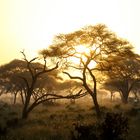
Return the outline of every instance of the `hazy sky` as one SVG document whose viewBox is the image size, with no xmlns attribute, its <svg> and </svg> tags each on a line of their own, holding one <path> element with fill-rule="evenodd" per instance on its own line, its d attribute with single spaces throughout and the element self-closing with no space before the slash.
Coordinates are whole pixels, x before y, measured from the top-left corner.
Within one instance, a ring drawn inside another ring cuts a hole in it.
<svg viewBox="0 0 140 140">
<path fill-rule="evenodd" d="M 120 36 L 127 39 L 135 46 L 138 53 L 140 53 L 140 20 L 140 0 L 0 0 L 0 64 L 6 63 L 13 59 L 22 57 L 20 53 L 24 48 L 29 57 L 35 56 L 40 49 L 45 48 L 51 43 L 53 36 L 59 33 L 71 32 L 84 26 L 90 24 L 104 23 L 113 31 L 117 33 Z"/>
</svg>

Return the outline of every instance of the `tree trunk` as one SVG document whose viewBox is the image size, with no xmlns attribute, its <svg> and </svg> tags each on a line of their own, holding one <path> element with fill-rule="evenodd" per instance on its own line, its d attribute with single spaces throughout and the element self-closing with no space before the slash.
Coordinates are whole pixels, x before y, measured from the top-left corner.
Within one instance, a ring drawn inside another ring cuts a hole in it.
<svg viewBox="0 0 140 140">
<path fill-rule="evenodd" d="M 89 71 L 94 83 L 93 91 L 91 91 L 89 87 L 88 88 L 87 84 L 84 84 L 85 87 L 91 96 L 94 104 L 95 106 L 95 110 L 98 118 L 101 118 L 101 114 L 99 105 L 97 99 L 97 84 L 95 76 L 94 76 L 90 70 Z"/>
<path fill-rule="evenodd" d="M 94 81 L 94 85 L 92 97 L 95 107 L 96 113 L 97 113 L 97 117 L 100 118 L 101 116 L 100 108 L 97 100 L 97 84 L 96 79 L 94 75 L 92 75 L 93 81 Z"/>
<path fill-rule="evenodd" d="M 34 103 L 29 106 L 29 105 L 28 103 L 28 108 L 24 109 L 22 113 L 22 119 L 27 119 L 27 118 L 29 114 L 35 107 L 41 103 L 42 103 L 44 102 L 40 102 L 39 104 L 34 102 Z"/>
<path fill-rule="evenodd" d="M 95 110 L 98 118 L 99 117 L 100 119 L 101 115 L 100 108 L 98 103 L 97 98 L 96 96 L 92 96 L 92 99 L 95 106 Z"/>
<path fill-rule="evenodd" d="M 23 110 L 22 113 L 22 119 L 27 119 L 28 117 L 28 111 L 27 110 Z"/>
<path fill-rule="evenodd" d="M 26 119 L 28 116 L 28 108 L 30 101 L 30 96 L 27 96 L 25 102 L 24 107 L 23 105 L 22 115 L 22 119 Z"/>
<path fill-rule="evenodd" d="M 122 102 L 125 104 L 129 103 L 128 102 L 128 97 L 129 93 L 122 93 Z"/>
<path fill-rule="evenodd" d="M 113 91 L 110 92 L 111 96 L 111 101 L 113 101 Z"/>
<path fill-rule="evenodd" d="M 122 102 L 125 104 L 129 103 L 128 102 L 128 98 L 130 90 L 129 85 L 128 79 L 127 81 L 126 79 L 124 85 L 121 90 L 122 94 L 122 98 L 121 96 L 122 100 Z"/>
<path fill-rule="evenodd" d="M 20 94 L 23 106 L 25 104 L 24 99 L 23 93 L 21 89 Z"/>
<path fill-rule="evenodd" d="M 13 104 L 16 104 L 17 92 L 18 94 L 17 90 L 14 94 L 14 100 Z"/>
</svg>

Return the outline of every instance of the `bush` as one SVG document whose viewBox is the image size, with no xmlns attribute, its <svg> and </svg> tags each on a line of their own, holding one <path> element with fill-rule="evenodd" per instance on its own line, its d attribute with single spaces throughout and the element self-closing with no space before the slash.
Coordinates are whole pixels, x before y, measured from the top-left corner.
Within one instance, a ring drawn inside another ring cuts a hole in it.
<svg viewBox="0 0 140 140">
<path fill-rule="evenodd" d="M 8 120 L 7 121 L 6 123 L 8 127 L 16 127 L 18 124 L 19 119 L 17 118 L 13 118 Z"/>
<path fill-rule="evenodd" d="M 95 131 L 93 130 L 97 129 L 93 126 L 95 125 L 84 125 L 77 123 L 75 124 L 74 125 L 74 129 L 76 130 L 71 132 L 72 136 L 71 135 L 71 140 L 94 140 L 92 139 L 97 140 L 97 137 L 95 133 L 94 134 Z"/>
<path fill-rule="evenodd" d="M 7 126 L 5 125 L 6 124 L 0 123 L 0 138 L 1 140 L 3 136 L 4 138 L 7 134 Z"/>
<path fill-rule="evenodd" d="M 71 139 L 74 140 L 123 140 L 125 139 L 128 132 L 129 127 L 128 126 L 128 119 L 125 117 L 120 113 L 106 113 L 106 115 L 102 122 L 98 122 L 95 124 L 91 125 L 87 125 L 77 124 L 79 123 L 74 124 L 74 131 L 72 131 L 72 135 Z"/>
<path fill-rule="evenodd" d="M 103 122 L 100 124 L 101 134 L 100 136 L 102 140 L 124 140 L 126 136 L 126 135 L 128 132 L 129 127 L 128 126 L 128 120 L 125 116 L 124 117 L 122 113 L 107 113 L 105 118 Z"/>
</svg>

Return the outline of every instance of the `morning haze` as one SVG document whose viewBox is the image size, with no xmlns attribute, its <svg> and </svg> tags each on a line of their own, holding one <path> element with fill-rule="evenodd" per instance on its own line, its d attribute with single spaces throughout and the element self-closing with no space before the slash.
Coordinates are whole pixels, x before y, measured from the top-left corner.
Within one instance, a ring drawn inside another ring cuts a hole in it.
<svg viewBox="0 0 140 140">
<path fill-rule="evenodd" d="M 140 140 L 140 135 L 139 131 L 140 121 L 140 63 L 139 38 L 140 34 L 139 25 L 139 7 L 140 2 L 137 0 L 118 0 L 114 1 L 110 0 L 70 0 L 39 0 L 1 0 L 0 3 L 0 91 L 0 139 L 5 140 L 53 140 L 131 140 Z"/>
</svg>

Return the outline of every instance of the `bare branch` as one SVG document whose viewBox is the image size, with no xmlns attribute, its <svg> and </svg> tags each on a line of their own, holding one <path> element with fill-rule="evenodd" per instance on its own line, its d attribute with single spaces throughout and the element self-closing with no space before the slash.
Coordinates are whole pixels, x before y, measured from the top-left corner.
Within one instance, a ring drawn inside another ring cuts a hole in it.
<svg viewBox="0 0 140 140">
<path fill-rule="evenodd" d="M 43 69 L 42 71 L 37 73 L 35 76 L 35 78 L 36 78 L 41 75 L 45 73 L 50 72 L 58 68 L 58 66 L 59 62 L 57 62 L 56 66 L 50 69 L 46 70 Z"/>
<path fill-rule="evenodd" d="M 24 57 L 24 59 L 27 63 L 27 67 L 30 73 L 31 73 L 32 79 L 34 79 L 34 75 L 30 64 L 32 64 L 30 63 L 37 59 L 37 57 L 32 59 L 33 60 L 28 61 L 24 52 L 24 50 L 22 51 L 21 52 Z"/>
<path fill-rule="evenodd" d="M 80 77 L 76 76 L 72 76 L 67 72 L 62 72 L 65 74 L 69 76 L 71 80 L 72 79 L 77 79 L 82 81 L 84 80 Z"/>
<path fill-rule="evenodd" d="M 36 57 L 32 59 L 28 62 L 31 63 L 37 59 L 39 58 L 37 57 Z"/>
<path fill-rule="evenodd" d="M 24 52 L 24 50 L 22 51 L 20 51 L 24 57 L 23 59 L 27 62 L 28 62 L 28 61 Z"/>
<path fill-rule="evenodd" d="M 25 61 L 29 63 L 30 63 L 36 60 L 37 59 L 39 58 L 37 57 L 36 57 L 32 59 L 29 61 L 27 59 L 26 54 L 25 56 L 24 49 L 23 51 L 19 51 L 21 52 L 23 56 Z"/>
<path fill-rule="evenodd" d="M 58 66 L 59 62 L 57 62 L 56 66 L 50 69 L 44 71 L 46 72 L 50 72 L 58 68 Z"/>
<path fill-rule="evenodd" d="M 85 96 L 89 94 L 87 92 L 81 93 L 82 91 L 81 89 L 77 94 L 73 95 L 68 95 L 66 96 L 54 94 L 45 94 L 39 98 L 35 101 L 34 102 L 29 108 L 30 109 L 31 107 L 31 109 L 40 104 L 41 103 L 42 103 L 49 100 L 56 99 L 77 99 Z M 44 99 L 42 98 L 47 97 L 49 98 Z M 44 100 L 41 100 L 42 99 Z"/>
</svg>

